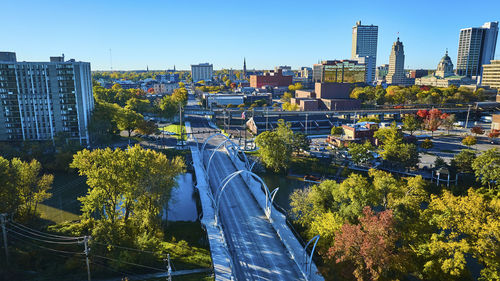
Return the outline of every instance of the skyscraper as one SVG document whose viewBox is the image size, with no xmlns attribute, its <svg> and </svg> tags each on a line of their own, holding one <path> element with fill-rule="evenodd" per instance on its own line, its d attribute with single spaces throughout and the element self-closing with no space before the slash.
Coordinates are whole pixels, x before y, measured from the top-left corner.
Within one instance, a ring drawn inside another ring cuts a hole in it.
<svg viewBox="0 0 500 281">
<path fill-rule="evenodd" d="M 399 40 L 399 36 L 394 44 L 393 44 L 390 56 L 389 67 L 388 73 L 386 77 L 387 84 L 401 85 L 405 85 L 407 82 L 404 69 L 404 58 L 405 60 L 403 43 Z"/>
<path fill-rule="evenodd" d="M 88 128 L 91 112 L 94 107 L 90 62 L 77 62 L 73 60 L 64 61 L 64 57 L 51 57 L 49 62 L 16 62 L 15 53 L 0 53 L 0 140 L 14 141 L 35 140 L 53 140 L 57 134 L 63 133 L 66 138 L 78 140 L 83 144 L 87 144 L 89 140 Z"/>
<path fill-rule="evenodd" d="M 366 82 L 369 83 L 373 82 L 375 80 L 376 64 L 377 49 L 378 33 L 378 26 L 370 25 L 361 25 L 361 21 L 358 21 L 352 29 L 352 50 L 351 59 L 356 60 L 360 58 L 365 58 L 359 62 L 367 64 L 366 75 Z"/>
<path fill-rule="evenodd" d="M 457 61 L 457 74 L 462 76 L 475 77 L 480 76 L 482 67 L 483 64 L 487 64 L 494 59 L 495 52 L 498 33 L 498 22 L 487 22 L 481 27 L 474 27 L 462 29 L 460 30 L 460 34 Z"/>
</svg>

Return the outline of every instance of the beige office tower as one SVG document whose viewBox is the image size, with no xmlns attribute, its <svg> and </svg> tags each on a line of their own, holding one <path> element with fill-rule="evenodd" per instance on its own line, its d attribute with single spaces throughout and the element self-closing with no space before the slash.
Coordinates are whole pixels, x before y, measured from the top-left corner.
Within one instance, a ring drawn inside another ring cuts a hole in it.
<svg viewBox="0 0 500 281">
<path fill-rule="evenodd" d="M 407 84 L 407 80 L 404 69 L 404 58 L 405 60 L 403 43 L 399 40 L 399 36 L 394 44 L 393 44 L 390 56 L 389 65 L 389 69 L 388 73 L 386 77 L 387 84 L 398 85 L 403 85 Z"/>
</svg>

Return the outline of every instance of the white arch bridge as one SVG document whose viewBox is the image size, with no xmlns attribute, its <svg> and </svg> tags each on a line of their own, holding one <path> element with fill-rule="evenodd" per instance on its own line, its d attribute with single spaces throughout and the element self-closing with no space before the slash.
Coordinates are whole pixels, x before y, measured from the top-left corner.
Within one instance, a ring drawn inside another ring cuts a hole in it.
<svg viewBox="0 0 500 281">
<path fill-rule="evenodd" d="M 208 184 L 210 191 L 211 205 L 214 211 L 214 224 L 223 234 L 225 244 L 231 263 L 232 278 L 236 280 L 322 280 L 312 259 L 319 236 L 315 237 L 304 247 L 293 234 L 286 222 L 285 216 L 273 207 L 273 200 L 279 189 L 275 188 L 271 191 L 263 180 L 252 171 L 254 164 L 240 151 L 240 147 L 225 135 L 219 133 L 207 137 L 201 146 L 197 143 L 190 148 L 197 149 L 205 177 L 201 180 Z M 304 250 L 309 246 L 309 251 Z"/>
</svg>

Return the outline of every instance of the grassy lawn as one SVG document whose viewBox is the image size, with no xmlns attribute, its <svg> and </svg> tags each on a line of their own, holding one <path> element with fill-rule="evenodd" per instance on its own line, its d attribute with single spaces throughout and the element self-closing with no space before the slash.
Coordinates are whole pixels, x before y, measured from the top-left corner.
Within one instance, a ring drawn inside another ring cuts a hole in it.
<svg viewBox="0 0 500 281">
<path fill-rule="evenodd" d="M 38 210 L 41 214 L 41 218 L 56 223 L 60 223 L 66 221 L 70 221 L 77 220 L 80 213 L 80 203 L 77 198 L 86 194 L 89 186 L 86 183 L 86 178 L 78 175 L 75 173 L 54 173 L 54 180 L 51 191 L 52 197 L 46 200 L 41 204 L 38 205 Z"/>
<path fill-rule="evenodd" d="M 180 125 L 174 124 L 172 124 L 159 129 L 162 131 L 171 132 L 177 134 L 175 135 L 171 135 L 180 141 L 181 129 Z M 183 139 L 181 140 L 187 140 L 186 130 L 185 126 L 182 126 L 182 135 Z"/>
</svg>

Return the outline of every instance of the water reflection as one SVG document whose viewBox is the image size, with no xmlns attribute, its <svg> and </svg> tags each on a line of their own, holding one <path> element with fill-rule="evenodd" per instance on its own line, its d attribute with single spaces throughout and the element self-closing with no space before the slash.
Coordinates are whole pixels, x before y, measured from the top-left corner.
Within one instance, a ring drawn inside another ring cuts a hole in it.
<svg viewBox="0 0 500 281">
<path fill-rule="evenodd" d="M 305 182 L 299 178 L 290 176 L 271 174 L 264 174 L 260 175 L 265 182 L 271 192 L 273 190 L 277 187 L 279 187 L 279 191 L 278 191 L 274 200 L 278 205 L 287 211 L 291 210 L 290 209 L 290 196 L 295 190 L 299 189 L 303 189 L 311 185 L 311 183 Z"/>
<path fill-rule="evenodd" d="M 198 216 L 194 194 L 194 189 L 192 175 L 193 174 L 187 173 L 178 176 L 177 180 L 178 184 L 178 187 L 174 188 L 171 193 L 171 198 L 168 205 L 168 221 L 196 221 Z M 166 219 L 165 214 L 162 219 Z"/>
</svg>

